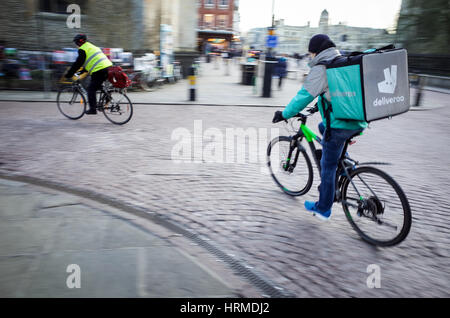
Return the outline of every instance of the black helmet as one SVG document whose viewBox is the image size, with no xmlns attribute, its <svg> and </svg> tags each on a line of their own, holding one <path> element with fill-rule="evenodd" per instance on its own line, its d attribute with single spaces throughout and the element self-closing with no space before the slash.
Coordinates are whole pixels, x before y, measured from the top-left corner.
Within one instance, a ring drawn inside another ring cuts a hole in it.
<svg viewBox="0 0 450 318">
<path fill-rule="evenodd" d="M 73 42 L 75 42 L 76 45 L 80 46 L 86 42 L 87 40 L 87 38 L 85 34 L 79 34 L 74 37 Z"/>
</svg>

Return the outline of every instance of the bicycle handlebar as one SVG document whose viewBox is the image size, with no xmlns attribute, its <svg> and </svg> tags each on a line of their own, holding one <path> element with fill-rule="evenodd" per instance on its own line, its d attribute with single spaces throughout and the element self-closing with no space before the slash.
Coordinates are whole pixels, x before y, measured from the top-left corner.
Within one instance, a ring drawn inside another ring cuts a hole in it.
<svg viewBox="0 0 450 318">
<path fill-rule="evenodd" d="M 77 70 L 77 72 L 69 79 L 65 78 L 64 73 L 63 74 L 60 79 L 59 82 L 63 84 L 71 84 L 74 82 L 79 81 L 83 79 L 88 76 L 88 72 L 83 72 L 83 67 L 82 67 Z M 69 68 L 70 67 L 66 68 L 66 72 L 67 72 Z"/>
<path fill-rule="evenodd" d="M 292 116 L 299 118 L 304 119 L 319 111 L 317 102 L 314 106 L 307 109 L 305 110 L 310 114 L 297 113 L 299 114 Z"/>
</svg>

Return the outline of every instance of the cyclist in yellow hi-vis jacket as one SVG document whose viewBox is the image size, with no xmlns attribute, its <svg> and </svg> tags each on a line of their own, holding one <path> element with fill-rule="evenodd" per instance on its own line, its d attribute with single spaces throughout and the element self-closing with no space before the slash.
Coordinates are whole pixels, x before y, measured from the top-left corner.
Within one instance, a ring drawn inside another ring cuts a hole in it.
<svg viewBox="0 0 450 318">
<path fill-rule="evenodd" d="M 78 53 L 78 57 L 69 70 L 65 75 L 66 78 L 71 78 L 82 66 L 91 76 L 91 81 L 88 90 L 89 111 L 88 109 L 85 114 L 97 114 L 96 107 L 97 102 L 96 99 L 96 91 L 100 89 L 102 84 L 108 77 L 108 68 L 114 64 L 105 56 L 101 49 L 88 42 L 85 34 L 79 34 L 75 36 L 73 40 L 79 48 Z"/>
</svg>

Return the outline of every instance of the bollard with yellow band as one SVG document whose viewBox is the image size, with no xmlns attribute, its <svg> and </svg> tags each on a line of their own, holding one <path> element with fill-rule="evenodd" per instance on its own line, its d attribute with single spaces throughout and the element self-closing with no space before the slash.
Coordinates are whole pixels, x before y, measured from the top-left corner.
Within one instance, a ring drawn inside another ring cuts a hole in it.
<svg viewBox="0 0 450 318">
<path fill-rule="evenodd" d="M 195 69 L 192 65 L 189 69 L 189 74 L 188 78 L 189 82 L 189 100 L 191 101 L 195 101 L 196 99 L 196 80 Z"/>
</svg>

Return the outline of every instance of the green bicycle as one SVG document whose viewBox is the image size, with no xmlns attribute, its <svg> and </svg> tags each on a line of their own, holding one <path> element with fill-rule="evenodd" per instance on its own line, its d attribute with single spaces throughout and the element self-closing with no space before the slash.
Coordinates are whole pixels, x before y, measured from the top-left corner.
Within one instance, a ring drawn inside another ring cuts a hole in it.
<svg viewBox="0 0 450 318">
<path fill-rule="evenodd" d="M 381 164 L 385 163 L 360 163 L 350 158 L 347 154 L 347 148 L 358 134 L 348 139 L 338 163 L 336 178 L 336 185 L 335 202 L 341 203 L 347 219 L 362 239 L 371 244 L 384 247 L 398 244 L 406 238 L 410 230 L 412 221 L 411 210 L 407 197 L 396 181 L 386 173 L 369 165 Z M 298 113 L 295 117 L 302 123 L 296 134 L 292 136 L 280 136 L 271 141 L 267 150 L 267 163 L 273 179 L 283 192 L 292 196 L 300 196 L 308 193 L 313 183 L 313 169 L 311 161 L 302 141 L 306 139 L 319 172 L 321 171 L 320 163 L 321 155 L 321 149 L 316 148 L 314 142 L 321 144 L 322 139 L 306 126 L 307 118 L 318 111 L 317 105 L 308 109 L 309 114 Z"/>
</svg>

